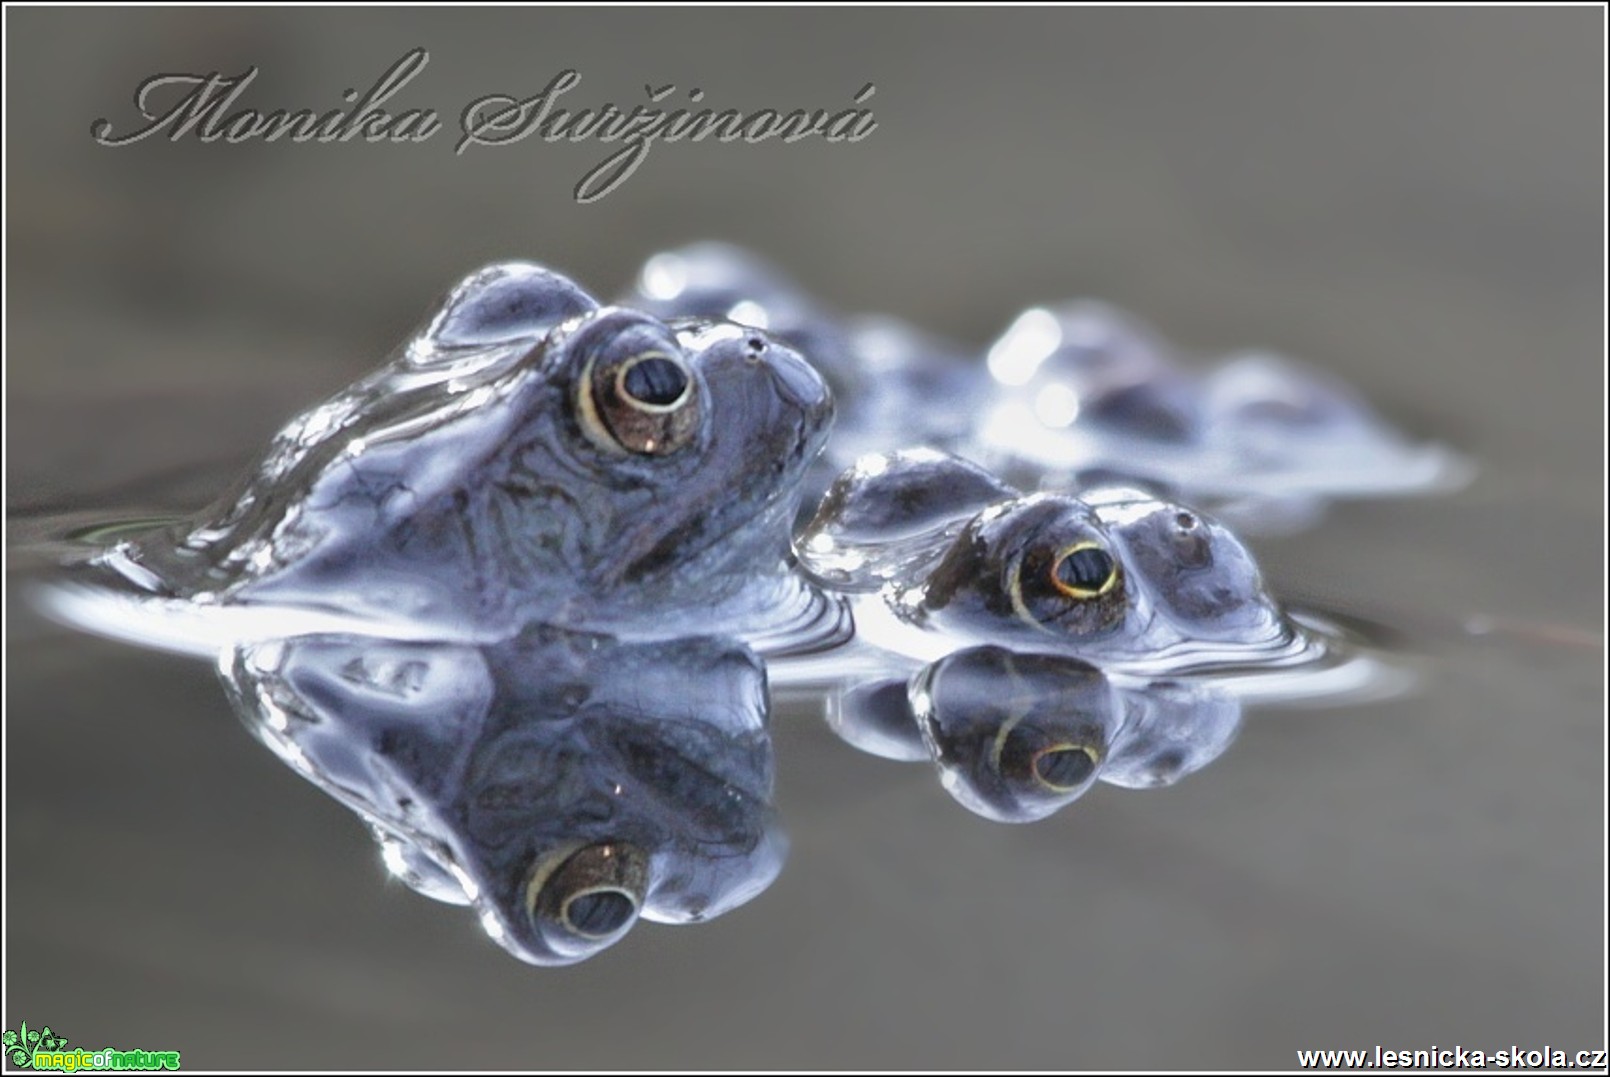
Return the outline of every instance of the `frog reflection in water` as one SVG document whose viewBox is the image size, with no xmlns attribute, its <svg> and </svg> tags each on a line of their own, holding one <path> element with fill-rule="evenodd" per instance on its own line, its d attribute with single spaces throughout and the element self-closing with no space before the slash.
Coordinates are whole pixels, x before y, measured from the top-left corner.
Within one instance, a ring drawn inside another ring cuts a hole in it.
<svg viewBox="0 0 1610 1077">
<path fill-rule="evenodd" d="M 474 905 L 487 932 L 518 958 L 540 965 L 572 964 L 620 940 L 639 917 L 666 922 L 707 920 L 758 895 L 778 874 L 785 849 L 770 806 L 773 772 L 764 668 L 750 651 L 733 640 L 705 638 L 629 643 L 598 635 L 535 627 L 503 644 L 389 643 L 360 637 L 317 635 L 241 647 L 224 666 L 226 684 L 249 728 L 301 772 L 370 823 L 393 873 L 431 898 Z"/>
<path fill-rule="evenodd" d="M 833 406 L 824 382 L 799 355 L 758 330 L 711 322 L 665 323 L 644 313 L 600 306 L 567 279 L 535 265 L 510 262 L 467 277 L 391 363 L 283 430 L 260 469 L 203 521 L 120 547 L 106 564 L 152 594 L 196 602 L 320 611 L 459 638 L 498 639 L 535 620 L 638 636 L 665 632 L 665 611 L 700 609 L 711 627 L 782 647 L 832 628 L 831 602 L 787 570 L 788 536 L 803 476 L 825 441 Z"/>
<path fill-rule="evenodd" d="M 1003 823 L 1041 820 L 1078 799 L 1098 781 L 1129 788 L 1167 786 L 1216 760 L 1228 747 L 1241 727 L 1242 703 L 1231 693 L 1206 682 L 1183 680 L 1120 681 L 1078 658 L 981 646 L 962 649 L 921 668 L 911 679 L 865 683 L 837 697 L 829 721 L 842 738 L 866 752 L 899 760 L 933 760 L 951 797 L 975 813 Z"/>
</svg>

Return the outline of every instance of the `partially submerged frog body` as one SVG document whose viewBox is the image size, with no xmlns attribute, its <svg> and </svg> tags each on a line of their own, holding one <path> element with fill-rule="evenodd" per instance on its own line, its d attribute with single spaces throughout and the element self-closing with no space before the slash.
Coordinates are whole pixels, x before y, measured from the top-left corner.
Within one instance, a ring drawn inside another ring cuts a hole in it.
<svg viewBox="0 0 1610 1077">
<path fill-rule="evenodd" d="M 823 380 L 794 351 L 758 330 L 714 322 L 665 323 L 639 311 L 600 306 L 567 279 L 535 265 L 511 262 L 471 274 L 386 367 L 289 425 L 242 488 L 196 522 L 119 546 L 104 563 L 153 595 L 213 606 L 319 611 L 390 626 L 404 622 L 427 635 L 481 640 L 502 638 L 534 620 L 634 635 L 674 634 L 667 614 L 698 609 L 707 628 L 785 644 L 832 621 L 826 601 L 787 570 L 788 536 L 804 476 L 826 440 L 833 404 Z"/>
<path fill-rule="evenodd" d="M 774 880 L 786 851 L 770 802 L 773 772 L 764 668 L 751 651 L 733 640 L 701 637 L 639 644 L 538 626 L 503 644 L 390 643 L 362 637 L 314 635 L 242 647 L 223 666 L 226 684 L 246 724 L 300 772 L 370 823 L 392 872 L 427 897 L 474 906 L 487 933 L 521 960 L 544 965 L 571 964 L 619 941 L 639 918 L 676 923 L 709 919 L 754 897 Z"/>
<path fill-rule="evenodd" d="M 845 593 L 874 592 L 892 581 L 925 573 L 945 551 L 968 518 L 985 508 L 1020 496 L 1018 491 L 987 470 L 957 456 L 924 448 L 867 454 L 846 469 L 828 489 L 814 516 L 796 539 L 802 565 L 825 585 Z"/>
<path fill-rule="evenodd" d="M 1455 455 L 1435 445 L 1412 444 L 1380 418 L 1358 394 L 1318 371 L 1270 353 L 1244 353 L 1201 375 L 1184 366 L 1182 353 L 1146 324 L 1105 303 L 1079 301 L 1024 311 L 989 349 L 987 365 L 993 384 L 967 451 L 1029 486 L 1060 488 L 1116 478 L 1219 506 L 1243 527 L 1277 531 L 1313 521 L 1324 499 L 1415 492 L 1462 482 L 1467 469 Z"/>
<path fill-rule="evenodd" d="M 951 797 L 975 813 L 1000 822 L 1032 822 L 1054 814 L 1086 793 L 1098 780 L 1129 788 L 1166 786 L 1209 764 L 1226 750 L 1241 725 L 1242 705 L 1233 694 L 1203 682 L 1113 679 L 1082 659 L 982 645 L 959 650 L 918 670 L 912 677 L 859 685 L 839 698 L 832 726 L 845 740 L 875 755 L 902 760 L 931 759 Z"/>
<path fill-rule="evenodd" d="M 986 644 L 1062 653 L 1151 675 L 1281 656 L 1295 644 L 1295 631 L 1266 590 L 1248 550 L 1222 526 L 1192 509 L 1125 487 L 1100 488 L 1080 494 L 1019 494 L 965 460 L 927 452 L 893 454 L 862 461 L 839 479 L 797 544 L 801 566 L 831 587 L 871 593 L 855 603 L 857 625 L 880 643 L 890 625 L 919 631 L 889 634 L 894 648 L 929 660 L 959 646 Z"/>
</svg>

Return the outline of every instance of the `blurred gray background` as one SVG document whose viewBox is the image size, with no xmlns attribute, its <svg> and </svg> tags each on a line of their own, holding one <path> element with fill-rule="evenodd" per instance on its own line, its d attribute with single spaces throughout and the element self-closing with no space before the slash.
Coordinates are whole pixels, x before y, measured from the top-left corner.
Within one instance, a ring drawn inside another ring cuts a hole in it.
<svg viewBox="0 0 1610 1077">
<path fill-rule="evenodd" d="M 79 1046 L 178 1048 L 194 1067 L 1281 1067 L 1307 1047 L 1591 1047 L 1603 1041 L 1603 12 L 1578 10 L 496 10 L 7 10 L 7 479 L 11 557 L 61 513 L 197 505 L 246 465 L 285 418 L 372 367 L 456 276 L 491 258 L 532 257 L 611 294 L 654 249 L 710 236 L 754 246 L 841 309 L 884 309 L 981 346 L 1028 303 L 1092 294 L 1127 305 L 1192 347 L 1277 347 L 1337 370 L 1410 431 L 1455 443 L 1481 463 L 1478 481 L 1453 497 L 1342 506 L 1318 532 L 1256 546 L 1278 589 L 1386 623 L 1423 656 L 1424 684 L 1415 696 L 1348 710 L 1259 713 L 1219 764 L 1167 792 L 1099 790 L 1049 822 L 1021 829 L 984 823 L 951 802 L 928 771 L 860 756 L 801 711 L 778 716 L 779 800 L 795 842 L 789 867 L 771 891 L 717 923 L 677 929 L 646 925 L 601 958 L 566 971 L 525 968 L 483 938 L 469 916 L 388 883 L 363 828 L 242 733 L 208 667 L 66 634 L 8 610 L 6 1027 L 49 1024 Z M 584 76 L 566 104 L 639 103 L 645 83 L 703 87 L 712 107 L 838 108 L 870 81 L 879 129 L 860 144 L 660 145 L 622 189 L 584 207 L 569 192 L 606 148 L 525 143 L 452 155 L 458 110 L 478 95 L 534 93 L 565 66 Z M 243 104 L 330 109 L 415 45 L 431 60 L 394 106 L 438 108 L 447 129 L 424 145 L 94 144 L 91 121 L 133 125 L 133 88 L 151 73 L 262 70 Z M 1470 616 L 1496 617 L 1497 632 L 1466 633 Z"/>
</svg>

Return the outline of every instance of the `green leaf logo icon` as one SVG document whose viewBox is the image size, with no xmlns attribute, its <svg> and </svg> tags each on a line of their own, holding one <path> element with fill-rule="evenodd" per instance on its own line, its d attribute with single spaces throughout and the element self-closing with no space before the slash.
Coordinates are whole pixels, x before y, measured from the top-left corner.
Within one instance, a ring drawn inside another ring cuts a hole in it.
<svg viewBox="0 0 1610 1077">
<path fill-rule="evenodd" d="M 47 1026 L 37 1030 L 31 1030 L 24 1021 L 17 1030 L 5 1030 L 0 1036 L 0 1046 L 10 1064 L 19 1069 L 33 1069 L 34 1055 L 36 1051 L 58 1052 L 66 1046 L 67 1037 L 57 1035 Z"/>
</svg>

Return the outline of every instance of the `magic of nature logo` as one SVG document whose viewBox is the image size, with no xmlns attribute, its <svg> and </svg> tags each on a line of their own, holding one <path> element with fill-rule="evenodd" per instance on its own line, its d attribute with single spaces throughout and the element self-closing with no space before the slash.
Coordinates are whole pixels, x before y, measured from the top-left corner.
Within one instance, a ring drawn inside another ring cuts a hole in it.
<svg viewBox="0 0 1610 1077">
<path fill-rule="evenodd" d="M 96 1050 L 68 1048 L 68 1038 L 55 1032 L 47 1025 L 33 1030 L 23 1021 L 16 1030 L 6 1029 L 0 1037 L 8 1063 L 17 1068 L 49 1071 L 76 1072 L 82 1070 L 124 1070 L 143 1071 L 180 1069 L 180 1052 L 176 1050 L 121 1049 L 106 1047 Z"/>
</svg>

